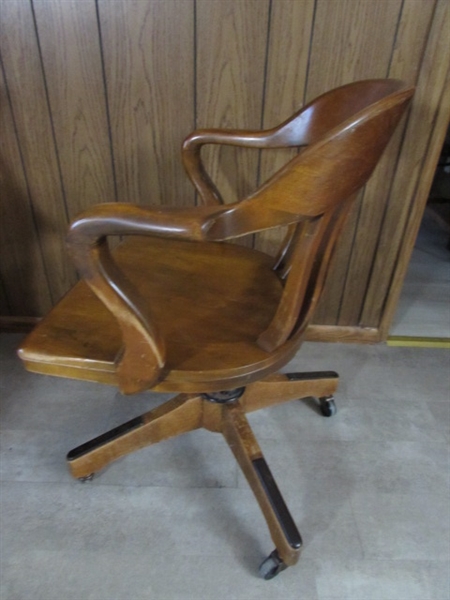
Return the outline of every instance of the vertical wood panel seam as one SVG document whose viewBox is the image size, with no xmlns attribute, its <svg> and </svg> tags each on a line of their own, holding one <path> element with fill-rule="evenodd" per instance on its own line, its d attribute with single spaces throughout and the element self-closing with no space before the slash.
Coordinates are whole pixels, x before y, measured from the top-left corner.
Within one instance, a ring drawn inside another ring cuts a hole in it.
<svg viewBox="0 0 450 600">
<path fill-rule="evenodd" d="M 388 78 L 391 67 L 398 36 L 402 16 L 404 8 L 405 0 L 402 0 L 398 16 L 389 59 L 385 77 Z M 359 226 L 366 190 L 366 186 L 364 186 L 360 200 L 360 205 L 356 222 L 349 256 L 352 257 L 355 249 L 355 243 Z M 346 272 L 344 285 L 342 289 L 342 295 L 340 301 L 338 312 L 337 323 L 341 322 L 340 321 L 344 300 L 346 295 L 346 291 L 348 280 L 350 274 L 351 258 L 348 262 Z M 361 318 L 366 299 L 370 281 L 370 275 L 366 282 L 365 291 L 359 310 L 358 321 L 359 325 Z M 392 177 L 387 197 L 389 199 L 392 187 L 393 179 Z M 398 163 L 399 153 L 396 160 L 396 166 Z M 379 243 L 377 238 L 377 248 Z M 372 273 L 372 265 L 370 271 Z"/>
<path fill-rule="evenodd" d="M 373 274 L 381 240 L 383 230 L 385 223 L 389 205 L 391 200 L 392 190 L 397 172 L 398 166 L 403 148 L 409 120 L 409 116 L 411 113 L 411 108 L 408 113 L 408 117 L 405 123 L 402 134 L 401 139 L 395 160 L 395 165 L 393 169 L 386 202 L 384 207 L 379 230 L 370 267 L 366 283 L 366 287 L 363 301 L 360 308 L 360 312 L 358 318 L 358 325 L 361 326 L 362 317 L 364 312 L 365 305 L 368 297 L 368 293 L 371 283 L 372 276 Z"/>
<path fill-rule="evenodd" d="M 266 42 L 263 77 L 263 83 L 260 118 L 260 130 L 263 130 L 266 96 L 267 80 L 270 39 L 272 8 L 272 0 L 269 0 L 268 6 Z M 261 179 L 261 163 L 263 150 L 258 150 L 258 156 L 256 176 L 256 188 L 260 187 Z M 252 240 L 251 247 L 255 249 L 256 243 L 256 235 L 252 235 Z"/>
<path fill-rule="evenodd" d="M 12 312 L 11 303 L 8 296 L 7 288 L 3 281 L 3 279 L 0 272 L 0 286 L 3 290 L 3 292 L 9 315 Z M 0 51 L 0 70 L 2 71 L 5 84 L 5 88 L 10 108 L 12 114 L 11 104 L 9 98 L 9 96 L 5 74 L 5 71 L 3 65 L 2 57 Z M 15 126 L 14 117 L 13 118 L 13 125 L 18 146 L 19 150 L 19 155 L 21 156 L 22 168 L 23 166 L 23 161 L 19 143 L 17 138 L 17 134 L 15 130 Z M 27 189 L 27 193 L 29 197 L 28 183 L 26 177 L 25 178 Z M 33 219 L 34 221 L 34 214 Z"/>
<path fill-rule="evenodd" d="M 393 172 L 386 203 L 385 204 L 381 220 L 379 232 L 373 255 L 366 286 L 366 291 L 357 324 L 361 325 L 361 323 L 367 299 L 367 295 L 371 282 L 377 258 L 388 211 L 391 201 L 392 190 L 402 154 L 412 109 L 410 106 L 405 122 Z M 414 84 L 417 84 L 418 79 L 422 70 L 423 63 L 426 53 L 427 43 L 435 16 L 437 7 L 437 0 L 435 2 L 432 15 L 430 19 L 426 37 L 424 39 L 421 58 L 417 69 L 416 78 Z M 383 301 L 382 309 L 379 315 L 383 315 L 390 291 L 397 264 L 399 259 L 397 256 L 387 288 L 387 294 Z M 414 200 L 419 179 L 419 177 L 412 197 Z M 427 144 L 427 150 L 430 142 L 429 137 Z M 423 165 L 426 152 L 422 161 Z M 406 230 L 406 226 L 403 233 L 404 236 Z M 390 60 L 389 71 L 391 67 L 391 62 Z M 404 5 L 404 0 L 403 0 L 402 9 Z M 437 112 L 434 117 L 437 118 Z"/>
<path fill-rule="evenodd" d="M 423 62 L 425 57 L 431 30 L 434 22 L 438 4 L 438 0 L 435 0 L 434 6 L 433 8 L 433 12 L 429 21 L 427 32 L 425 37 L 424 35 L 424 42 L 422 48 L 422 54 L 416 76 L 415 84 L 416 84 L 420 75 L 422 68 Z"/>
<path fill-rule="evenodd" d="M 100 58 L 104 92 L 105 107 L 107 123 L 109 146 L 110 144 L 110 152 L 111 164 L 113 179 L 114 199 L 116 203 L 118 200 L 118 192 L 116 175 L 114 151 L 112 133 L 111 123 L 109 102 L 107 85 L 102 36 L 100 14 L 98 0 L 95 0 L 96 17 L 99 40 Z"/>
<path fill-rule="evenodd" d="M 58 146 L 57 144 L 54 124 L 46 76 L 38 28 L 34 5 L 34 0 L 30 0 L 33 22 L 35 30 L 39 59 L 44 87 L 47 106 L 55 151 L 62 196 L 64 211 L 66 218 L 68 224 L 70 220 L 63 178 Z"/>
<path fill-rule="evenodd" d="M 315 0 L 314 5 L 311 26 L 310 38 L 309 45 L 307 65 L 305 77 L 304 91 L 303 96 L 303 105 L 305 105 L 307 96 L 307 92 L 309 80 L 310 67 L 311 63 L 311 55 L 313 43 L 314 34 L 316 21 L 317 8 L 318 0 Z"/>
<path fill-rule="evenodd" d="M 194 130 L 198 129 L 197 128 L 198 116 L 198 90 L 197 67 L 197 54 L 198 50 L 197 41 L 197 0 L 193 0 L 193 110 Z M 199 205 L 198 193 L 195 189 L 194 196 L 194 202 L 195 206 Z"/>
<path fill-rule="evenodd" d="M 367 299 L 372 277 L 374 271 L 382 236 L 383 229 L 385 224 L 389 207 L 391 202 L 392 190 L 397 173 L 399 163 L 401 158 L 409 123 L 412 108 L 410 107 L 405 121 L 396 157 L 395 158 L 395 165 L 392 172 L 387 197 L 380 223 L 380 226 L 367 279 L 366 288 L 363 301 L 360 308 L 360 313 L 358 319 L 358 325 L 361 325 L 361 323 Z"/>
<path fill-rule="evenodd" d="M 197 0 L 194 0 L 193 5 L 193 75 L 194 83 L 193 89 L 194 113 L 194 129 L 197 129 L 198 114 L 197 97 L 198 91 L 197 87 L 198 83 L 197 78 Z"/>
<path fill-rule="evenodd" d="M 265 109 L 267 84 L 268 62 L 270 42 L 271 25 L 272 9 L 272 0 L 269 0 L 268 10 L 267 27 L 265 58 L 264 64 L 263 85 L 262 98 L 261 105 L 260 126 L 260 130 L 263 130 Z M 259 187 L 261 178 L 261 166 L 262 150 L 259 150 L 258 157 L 257 170 L 257 174 L 256 181 L 257 187 Z"/>
<path fill-rule="evenodd" d="M 364 198 L 365 196 L 366 186 L 364 186 L 359 203 L 358 214 L 356 218 L 356 223 L 353 232 L 352 240 L 350 248 L 349 259 L 347 263 L 346 268 L 344 280 L 344 284 L 342 287 L 342 292 L 341 297 L 339 303 L 339 307 L 337 311 L 336 325 L 338 325 L 340 321 L 348 280 L 350 272 L 351 261 L 351 257 L 353 253 L 355 246 L 355 241 L 357 236 L 360 218 L 361 216 Z"/>
<path fill-rule="evenodd" d="M 271 30 L 272 8 L 272 0 L 269 0 L 268 8 L 267 25 L 266 43 L 264 65 L 263 82 L 263 86 L 261 108 L 260 129 L 263 130 L 264 121 L 264 117 L 266 97 L 267 83 L 268 64 Z M 259 177 L 259 171 L 258 174 Z"/>
<path fill-rule="evenodd" d="M 38 227 L 34 208 L 32 198 L 29 182 L 19 136 L 13 105 L 10 94 L 6 73 L 1 54 L 0 55 L 0 66 L 3 76 L 4 84 L 12 121 L 13 128 L 19 154 L 25 183 L 27 192 L 27 199 L 33 224 L 39 244 L 39 250 L 49 293 L 52 303 L 55 301 L 52 294 L 47 266 L 45 262 L 42 248 L 40 231 Z M 4 285 L 6 301 L 12 313 L 11 303 L 7 295 L 7 289 Z"/>
<path fill-rule="evenodd" d="M 411 210 L 416 201 L 417 192 L 422 178 L 418 175 L 414 189 L 408 208 L 408 217 L 405 221 L 401 238 L 401 241 L 397 250 L 395 262 L 390 277 L 386 292 L 385 298 L 383 300 L 381 314 L 382 316 L 385 311 L 387 302 L 389 298 L 394 278 L 403 249 L 404 241 L 407 232 L 410 227 L 411 216 Z M 424 151 L 420 165 L 420 174 L 422 174 L 431 143 L 434 137 L 434 133 L 439 115 L 439 109 L 437 109 L 434 114 L 426 146 L 426 150 Z M 439 99 L 438 107 L 442 106 L 442 99 L 445 93 L 445 83 L 444 81 Z"/>
<path fill-rule="evenodd" d="M 388 335 L 390 326 L 395 313 L 394 312 L 401 290 L 396 286 L 397 299 L 393 298 L 392 289 L 397 278 L 404 279 L 408 265 L 403 267 L 399 266 L 402 258 L 407 254 L 409 255 L 408 263 L 409 263 L 414 246 L 415 238 L 417 235 L 421 221 L 417 223 L 417 215 L 413 215 L 413 210 L 410 210 L 406 220 L 403 234 L 402 241 L 399 245 L 395 263 L 389 283 L 388 290 L 384 299 L 382 317 L 379 327 L 381 334 L 383 337 Z M 435 119 L 431 128 L 426 151 L 424 155 L 421 172 L 423 171 L 427 162 L 428 156 L 433 155 L 437 150 L 434 141 L 436 137 L 435 130 L 437 126 L 437 122 L 441 117 L 441 111 L 443 107 L 450 106 L 449 103 L 445 104 L 444 99 L 447 94 L 449 89 L 448 84 L 450 80 L 450 67 L 444 79 Z M 434 164 L 437 165 L 440 152 L 445 140 L 445 133 L 447 130 L 447 125 L 450 121 L 450 111 L 447 110 L 443 129 L 442 130 L 442 136 Z M 421 191 L 421 186 L 423 181 L 423 177 L 418 177 L 410 205 L 411 209 L 413 209 L 417 194 Z M 422 205 L 422 209 L 425 208 L 428 197 L 420 196 L 418 199 Z M 427 184 L 429 190 L 432 182 L 432 177 Z M 415 229 L 414 238 L 410 239 L 414 231 Z M 430 144 L 432 147 L 430 152 Z"/>
<path fill-rule="evenodd" d="M 386 72 L 386 77 L 388 77 L 391 69 L 392 63 L 393 58 L 396 45 L 400 26 L 401 20 L 403 13 L 405 2 L 405 0 L 402 0 L 402 3 L 399 12 L 395 31 L 394 36 L 391 52 Z"/>
</svg>

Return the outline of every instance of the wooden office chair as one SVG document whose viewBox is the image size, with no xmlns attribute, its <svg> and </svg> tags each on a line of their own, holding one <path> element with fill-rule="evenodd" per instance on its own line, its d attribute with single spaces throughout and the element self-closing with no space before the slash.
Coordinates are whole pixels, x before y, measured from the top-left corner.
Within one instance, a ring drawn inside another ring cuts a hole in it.
<svg viewBox="0 0 450 600">
<path fill-rule="evenodd" d="M 102 204 L 89 209 L 72 223 L 68 236 L 68 247 L 82 278 L 30 335 L 18 352 L 29 371 L 116 385 L 125 395 L 146 390 L 178 393 L 168 402 L 70 451 L 67 458 L 73 476 L 86 480 L 115 459 L 146 446 L 201 427 L 223 434 L 243 471 L 265 517 L 276 548 L 259 569 L 267 580 L 298 560 L 302 541 L 244 414 L 285 401 L 314 396 L 319 398 L 323 414 L 331 417 L 335 409 L 333 397 L 339 379 L 335 372 L 282 374 L 278 372 L 298 351 L 322 289 L 332 251 L 355 194 L 368 180 L 414 91 L 396 80 L 371 80 L 349 84 L 321 96 L 276 128 L 263 132 L 200 130 L 186 138 L 182 152 L 184 166 L 204 205 L 191 208 L 151 208 L 126 204 Z M 201 164 L 200 148 L 207 143 L 264 148 L 301 147 L 301 152 L 250 196 L 237 203 L 225 205 Z M 276 259 L 250 248 L 225 242 L 230 239 L 279 226 L 289 226 L 287 236 Z M 106 240 L 109 235 L 125 236 L 125 241 L 111 254 Z"/>
</svg>

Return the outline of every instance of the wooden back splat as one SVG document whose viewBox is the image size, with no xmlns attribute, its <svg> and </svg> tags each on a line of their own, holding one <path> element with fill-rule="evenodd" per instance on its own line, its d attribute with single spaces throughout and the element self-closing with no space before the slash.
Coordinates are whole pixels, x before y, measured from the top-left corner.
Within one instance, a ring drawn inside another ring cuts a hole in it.
<svg viewBox="0 0 450 600">
<path fill-rule="evenodd" d="M 268 353 L 275 354 L 288 341 L 301 336 L 317 304 L 335 243 L 356 192 L 366 183 L 377 163 L 413 93 L 413 89 L 395 80 L 370 80 L 347 85 L 319 97 L 278 127 L 262 132 L 240 131 L 198 130 L 184 141 L 182 156 L 187 173 L 199 193 L 204 206 L 193 208 L 154 209 L 122 204 L 105 204 L 86 211 L 72 224 L 68 237 L 69 249 L 82 276 L 117 319 L 122 330 L 124 351 L 117 359 L 117 374 L 122 391 L 130 393 L 152 387 L 164 374 L 164 341 L 154 326 L 149 309 L 143 306 L 137 293 L 116 266 L 108 250 L 106 239 L 108 235 L 151 235 L 198 241 L 223 241 L 275 227 L 290 225 L 288 238 L 273 266 L 284 285 L 281 301 L 270 325 L 258 338 L 257 344 Z M 209 143 L 263 148 L 306 147 L 250 196 L 233 204 L 226 205 L 201 164 L 200 147 Z"/>
</svg>

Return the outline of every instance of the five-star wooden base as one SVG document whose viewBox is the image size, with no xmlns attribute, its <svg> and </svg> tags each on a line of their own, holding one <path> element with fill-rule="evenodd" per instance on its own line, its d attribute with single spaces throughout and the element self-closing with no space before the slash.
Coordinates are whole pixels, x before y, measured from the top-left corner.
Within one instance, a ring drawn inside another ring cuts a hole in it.
<svg viewBox="0 0 450 600">
<path fill-rule="evenodd" d="M 287 566 L 295 564 L 298 560 L 302 543 L 300 535 L 280 493 L 246 417 L 246 413 L 291 400 L 309 397 L 326 398 L 332 397 L 338 385 L 338 375 L 333 372 L 275 374 L 238 391 L 232 399 L 214 398 L 214 394 L 180 394 L 152 410 L 70 451 L 67 458 L 73 477 L 85 480 L 118 458 L 150 445 L 199 428 L 204 428 L 223 435 L 241 468 L 261 508 L 280 559 Z"/>
</svg>

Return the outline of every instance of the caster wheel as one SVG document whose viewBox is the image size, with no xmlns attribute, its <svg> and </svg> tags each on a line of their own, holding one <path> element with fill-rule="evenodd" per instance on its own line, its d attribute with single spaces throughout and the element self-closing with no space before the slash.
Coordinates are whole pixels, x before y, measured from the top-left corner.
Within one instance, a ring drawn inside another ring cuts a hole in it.
<svg viewBox="0 0 450 600">
<path fill-rule="evenodd" d="M 332 396 L 325 397 L 319 398 L 320 406 L 321 411 L 323 416 L 330 417 L 336 414 L 337 410 L 334 397 Z"/>
<path fill-rule="evenodd" d="M 282 560 L 279 556 L 278 551 L 274 550 L 261 564 L 259 568 L 259 573 L 262 578 L 266 580 L 270 580 L 279 574 L 279 573 L 287 568 L 287 566 Z"/>
<path fill-rule="evenodd" d="M 82 483 L 84 483 L 92 481 L 94 477 L 94 473 L 91 473 L 90 475 L 82 477 L 79 477 L 78 480 Z"/>
</svg>

